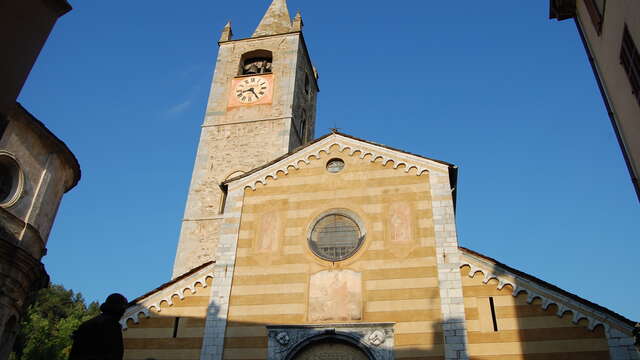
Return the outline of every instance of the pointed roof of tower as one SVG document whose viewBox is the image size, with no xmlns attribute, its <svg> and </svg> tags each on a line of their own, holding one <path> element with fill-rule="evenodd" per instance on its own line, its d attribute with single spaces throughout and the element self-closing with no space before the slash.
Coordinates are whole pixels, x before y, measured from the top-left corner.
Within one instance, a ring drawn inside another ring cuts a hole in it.
<svg viewBox="0 0 640 360">
<path fill-rule="evenodd" d="M 230 41 L 232 39 L 233 35 L 233 33 L 231 25 L 231 21 L 228 21 L 224 28 L 222 32 L 221 37 L 219 41 L 222 42 Z"/>
<path fill-rule="evenodd" d="M 292 28 L 291 20 L 286 0 L 273 0 L 273 1 L 257 28 L 252 37 L 281 34 L 291 32 Z"/>
<path fill-rule="evenodd" d="M 296 14 L 296 15 L 293 22 L 292 29 L 294 31 L 302 31 L 303 26 L 304 28 L 304 23 L 302 19 L 302 16 L 299 10 Z"/>
</svg>

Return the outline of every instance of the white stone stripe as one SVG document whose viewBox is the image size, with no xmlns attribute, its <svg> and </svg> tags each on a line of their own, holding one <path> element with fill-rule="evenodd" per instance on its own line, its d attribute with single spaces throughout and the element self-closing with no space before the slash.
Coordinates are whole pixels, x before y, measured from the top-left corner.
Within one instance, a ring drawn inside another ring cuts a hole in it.
<svg viewBox="0 0 640 360">
<path fill-rule="evenodd" d="M 249 295 L 281 294 L 300 293 L 304 293 L 306 289 L 306 283 L 290 283 L 286 284 L 280 284 L 258 285 L 235 285 L 233 294 L 234 296 Z"/>
<path fill-rule="evenodd" d="M 425 288 L 434 288 L 438 286 L 438 279 L 434 277 L 432 278 L 415 278 L 399 279 L 377 280 L 370 280 L 366 281 L 366 291 L 381 290 L 397 290 L 402 289 Z"/>
<path fill-rule="evenodd" d="M 301 193 L 297 194 L 296 198 L 292 200 L 290 193 L 284 192 L 277 194 L 271 194 L 260 196 L 255 196 L 248 200 L 247 205 L 253 205 L 260 204 L 269 200 L 289 200 L 291 204 L 302 204 L 319 200 L 336 199 L 346 199 L 361 198 L 365 200 L 370 197 L 379 196 L 383 196 L 391 190 L 395 190 L 401 186 L 395 185 L 391 185 L 389 186 L 384 186 L 370 187 L 365 190 L 358 191 L 353 189 L 335 190 L 318 191 L 306 193 Z M 413 189 L 407 189 L 407 191 L 398 193 L 395 195 L 400 196 L 404 194 L 412 194 L 417 191 Z"/>
<path fill-rule="evenodd" d="M 397 262 L 390 262 L 387 260 L 371 260 L 359 262 L 359 266 L 364 270 L 400 269 L 401 268 L 412 268 L 430 266 L 435 266 L 436 264 L 435 258 L 412 258 Z M 269 267 L 269 274 L 273 275 L 277 275 L 295 273 L 306 273 L 310 266 L 308 263 L 302 263 L 298 264 L 274 265 Z M 265 275 L 265 268 L 261 266 L 237 266 L 234 271 L 239 275 L 247 276 L 252 275 Z"/>
<path fill-rule="evenodd" d="M 427 310 L 436 309 L 440 307 L 437 303 L 435 304 L 431 301 L 424 299 L 411 299 L 409 300 L 399 300 L 371 301 L 367 302 L 365 312 L 384 312 L 397 311 L 420 310 Z"/>
<path fill-rule="evenodd" d="M 269 304 L 267 305 L 251 305 L 235 306 L 230 309 L 229 315 L 233 317 L 240 316 L 248 316 L 271 315 L 293 315 L 304 314 L 306 309 L 306 304 Z"/>
</svg>

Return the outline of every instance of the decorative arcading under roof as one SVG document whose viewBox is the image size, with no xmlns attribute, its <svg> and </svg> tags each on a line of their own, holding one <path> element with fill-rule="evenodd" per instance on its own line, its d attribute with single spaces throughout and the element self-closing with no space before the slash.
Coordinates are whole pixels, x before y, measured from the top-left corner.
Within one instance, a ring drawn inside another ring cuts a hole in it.
<svg viewBox="0 0 640 360">
<path fill-rule="evenodd" d="M 193 295 L 196 291 L 196 287 L 199 283 L 203 288 L 207 288 L 207 279 L 213 279 L 214 275 L 214 269 L 215 263 L 211 263 L 210 265 L 183 279 L 170 286 L 148 296 L 148 297 L 141 299 L 138 303 L 133 306 L 129 307 L 120 321 L 123 329 L 127 329 L 127 322 L 131 320 L 138 325 L 141 315 L 147 319 L 150 315 L 151 309 L 158 313 L 162 310 L 161 306 L 163 302 L 170 306 L 174 306 L 173 297 L 178 296 L 180 300 L 184 300 L 187 289 Z"/>
<path fill-rule="evenodd" d="M 605 331 L 609 331 L 612 324 L 619 324 L 615 327 L 619 330 L 628 331 L 629 326 L 601 311 L 589 307 L 557 292 L 543 287 L 527 279 L 522 278 L 516 274 L 494 264 L 487 263 L 483 260 L 461 251 L 461 268 L 466 266 L 471 267 L 468 276 L 472 279 L 478 272 L 483 274 L 483 283 L 487 284 L 494 279 L 498 282 L 497 289 L 501 290 L 508 285 L 512 287 L 512 296 L 516 297 L 521 293 L 527 293 L 527 303 L 532 304 L 537 299 L 541 299 L 541 306 L 543 310 L 547 310 L 551 305 L 555 305 L 558 309 L 556 313 L 557 317 L 563 317 L 566 312 L 572 313 L 572 323 L 577 324 L 583 319 L 588 320 L 588 329 L 592 331 L 599 325 L 603 326 Z"/>
<path fill-rule="evenodd" d="M 345 153 L 350 156 L 354 156 L 357 152 L 360 159 L 368 158 L 371 163 L 378 161 L 384 167 L 388 162 L 392 162 L 394 170 L 403 167 L 404 172 L 408 173 L 415 170 L 415 176 L 421 176 L 424 172 L 437 171 L 447 174 L 449 166 L 441 163 L 418 156 L 390 149 L 386 147 L 360 141 L 338 134 L 332 134 L 324 139 L 267 167 L 247 176 L 237 180 L 237 184 L 255 190 L 258 183 L 266 186 L 269 179 L 276 180 L 280 174 L 287 175 L 291 169 L 299 170 L 304 165 L 308 165 L 314 160 L 320 159 L 323 152 L 330 155 L 332 147 L 337 146 L 340 153 Z M 229 183 L 235 183 L 232 179 Z"/>
</svg>

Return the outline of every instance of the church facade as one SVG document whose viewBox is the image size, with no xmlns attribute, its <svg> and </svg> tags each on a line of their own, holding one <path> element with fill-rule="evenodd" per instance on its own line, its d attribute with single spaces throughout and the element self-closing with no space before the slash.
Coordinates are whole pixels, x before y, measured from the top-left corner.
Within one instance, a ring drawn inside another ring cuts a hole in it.
<svg viewBox="0 0 640 360">
<path fill-rule="evenodd" d="M 371 142 L 335 131 L 314 140 L 318 77 L 305 44 L 301 14 L 292 21 L 285 0 L 274 0 L 251 39 L 233 40 L 230 23 L 223 29 L 214 79 L 203 126 L 171 281 L 132 301 L 122 321 L 125 330 L 125 358 L 130 360 L 167 359 L 572 359 L 640 359 L 634 337 L 636 323 L 613 312 L 485 256 L 458 246 L 455 221 L 457 166 Z"/>
</svg>

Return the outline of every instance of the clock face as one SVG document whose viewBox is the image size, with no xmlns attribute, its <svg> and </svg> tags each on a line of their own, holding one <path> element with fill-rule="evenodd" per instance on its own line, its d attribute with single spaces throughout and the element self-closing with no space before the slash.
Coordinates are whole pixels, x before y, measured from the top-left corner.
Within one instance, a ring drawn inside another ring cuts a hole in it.
<svg viewBox="0 0 640 360">
<path fill-rule="evenodd" d="M 244 79 L 239 82 L 235 87 L 235 95 L 238 101 L 244 104 L 249 104 L 254 103 L 258 101 L 268 94 L 270 87 L 269 81 L 263 77 L 259 76 L 252 76 Z"/>
</svg>

